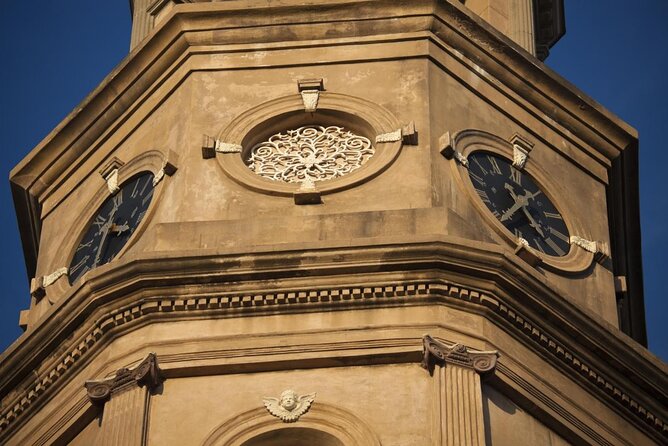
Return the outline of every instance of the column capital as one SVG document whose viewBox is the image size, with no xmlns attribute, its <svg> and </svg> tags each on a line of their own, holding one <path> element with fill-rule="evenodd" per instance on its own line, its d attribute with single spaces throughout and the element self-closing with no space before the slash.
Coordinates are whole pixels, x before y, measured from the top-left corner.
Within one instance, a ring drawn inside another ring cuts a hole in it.
<svg viewBox="0 0 668 446">
<path fill-rule="evenodd" d="M 133 386 L 141 387 L 146 386 L 149 391 L 154 389 L 162 382 L 163 378 L 158 364 L 157 355 L 154 353 L 150 353 L 139 365 L 132 369 L 124 368 L 119 369 L 113 377 L 102 380 L 93 380 L 85 382 L 85 387 L 89 398 L 92 403 L 96 405 L 104 405 L 111 397 L 115 393 Z"/>
<path fill-rule="evenodd" d="M 445 366 L 448 363 L 459 366 L 472 369 L 481 374 L 491 372 L 495 368 L 497 361 L 499 355 L 497 351 L 479 351 L 470 349 L 464 345 L 458 343 L 449 345 L 433 338 L 429 335 L 423 336 L 423 356 L 422 367 L 429 371 L 433 375 L 434 366 L 437 364 Z"/>
</svg>

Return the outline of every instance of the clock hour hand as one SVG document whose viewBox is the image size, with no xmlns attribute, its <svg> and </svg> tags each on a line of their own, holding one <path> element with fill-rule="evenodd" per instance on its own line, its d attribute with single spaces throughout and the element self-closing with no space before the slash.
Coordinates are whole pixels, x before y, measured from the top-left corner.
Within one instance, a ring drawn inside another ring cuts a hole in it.
<svg viewBox="0 0 668 446">
<path fill-rule="evenodd" d="M 511 185 L 505 182 L 504 187 L 509 193 L 514 202 L 512 206 L 504 212 L 500 218 L 500 221 L 503 222 L 511 218 L 517 210 L 519 210 L 524 205 L 523 201 L 518 198 L 522 198 L 515 194 Z"/>
<path fill-rule="evenodd" d="M 111 231 L 116 233 L 118 235 L 122 234 L 124 231 L 129 230 L 129 227 L 127 223 L 120 225 L 113 223 L 110 228 Z"/>
<path fill-rule="evenodd" d="M 537 226 L 535 222 L 528 212 L 526 207 L 528 204 L 530 199 L 532 199 L 541 192 L 539 191 L 532 193 L 527 190 L 525 195 L 519 195 L 515 194 L 513 189 L 511 185 L 505 182 L 504 187 L 509 193 L 514 202 L 514 203 L 509 209 L 504 212 L 500 218 L 500 221 L 505 221 L 512 217 L 517 211 L 521 208 L 533 224 L 530 226 L 535 227 Z M 537 229 L 538 233 L 542 233 L 541 229 Z"/>
</svg>

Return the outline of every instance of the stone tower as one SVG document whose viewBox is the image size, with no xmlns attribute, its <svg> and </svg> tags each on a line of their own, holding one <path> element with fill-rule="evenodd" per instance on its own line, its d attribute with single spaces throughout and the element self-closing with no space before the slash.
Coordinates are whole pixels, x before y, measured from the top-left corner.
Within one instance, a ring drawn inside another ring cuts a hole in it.
<svg viewBox="0 0 668 446">
<path fill-rule="evenodd" d="M 133 0 L 132 52 L 94 93 L 12 171 L 11 178 L 31 284 L 31 305 L 20 317 L 27 332 L 0 357 L 0 443 L 10 445 L 270 445 L 375 446 L 567 444 L 649 445 L 667 442 L 666 407 L 668 383 L 665 366 L 645 350 L 638 216 L 636 132 L 539 62 L 564 32 L 562 2 L 555 0 L 347 0 L 221 1 Z"/>
</svg>

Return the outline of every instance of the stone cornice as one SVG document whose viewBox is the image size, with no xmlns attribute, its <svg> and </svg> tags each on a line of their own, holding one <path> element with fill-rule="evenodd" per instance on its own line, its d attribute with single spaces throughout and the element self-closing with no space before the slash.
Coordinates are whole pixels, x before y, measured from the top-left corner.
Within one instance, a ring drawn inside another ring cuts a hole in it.
<svg viewBox="0 0 668 446">
<path fill-rule="evenodd" d="M 607 164 L 636 140 L 636 131 L 608 112 L 535 59 L 529 57 L 513 43 L 455 1 L 417 0 L 409 3 L 397 1 L 329 0 L 306 5 L 295 0 L 268 7 L 265 2 L 247 0 L 176 5 L 158 29 L 140 47 L 135 50 L 53 131 L 11 172 L 16 207 L 22 226 L 34 228 L 22 234 L 25 253 L 34 253 L 39 233 L 39 216 L 35 212 L 35 201 L 42 203 L 67 174 L 78 167 L 152 95 L 173 74 L 173 70 L 198 51 L 249 51 L 272 45 L 273 33 L 258 31 L 263 27 L 295 28 L 291 44 L 322 46 L 330 38 L 340 39 L 372 37 L 377 41 L 391 41 L 417 33 L 423 33 L 421 38 L 438 41 L 443 49 L 452 48 L 452 57 L 457 57 L 493 87 L 506 89 L 521 98 L 521 106 L 532 108 L 534 116 L 550 127 L 566 128 L 561 133 L 569 140 L 571 133 L 594 149 L 577 145 L 600 163 Z M 316 14 L 322 21 L 310 27 L 301 26 Z M 33 254 L 28 256 L 28 271 L 34 271 Z M 234 37 L 234 48 L 228 48 L 230 35 Z M 187 70 L 178 76 L 188 76 Z M 356 27 L 348 26 L 354 20 Z"/>
<path fill-rule="evenodd" d="M 662 364 L 622 335 L 591 318 L 542 283 L 513 259 L 493 250 L 436 243 L 427 243 L 417 246 L 386 246 L 381 248 L 341 249 L 321 254 L 322 265 L 305 263 L 298 271 L 308 271 L 309 276 L 300 279 L 280 266 L 291 253 L 244 255 L 247 266 L 265 264 L 266 268 L 244 268 L 240 258 L 172 259 L 134 260 L 101 269 L 58 306 L 43 323 L 22 337 L 1 359 L 0 387 L 5 409 L 0 416 L 0 429 L 6 430 L 34 403 L 53 394 L 62 383 L 61 379 L 95 354 L 110 340 L 139 326 L 166 318 L 257 315 L 267 311 L 299 312 L 312 310 L 434 303 L 443 303 L 481 314 L 506 330 L 602 399 L 656 433 L 666 428 L 662 405 L 666 403 L 667 374 Z M 262 287 L 262 279 L 270 279 L 275 284 L 269 289 L 243 287 L 236 291 L 224 286 L 226 282 L 240 281 Z M 329 276 L 328 280 L 337 275 L 346 276 L 341 285 L 319 284 L 315 276 Z M 192 295 L 189 285 L 206 283 L 206 291 Z M 351 270 L 357 271 L 358 286 L 346 286 Z M 377 256 L 394 258 L 381 267 L 370 259 Z M 467 274 L 476 270 L 475 286 L 467 285 Z M 60 357 L 47 358 L 48 351 L 64 351 Z M 295 258 L 319 258 L 313 254 L 299 253 Z M 410 279 L 410 271 L 422 271 L 419 279 Z M 345 259 L 345 265 L 334 265 L 332 258 Z M 26 389 L 10 396 L 11 388 Z M 32 370 L 41 370 L 38 376 L 32 375 Z M 170 292 L 160 291 L 166 285 Z"/>
</svg>

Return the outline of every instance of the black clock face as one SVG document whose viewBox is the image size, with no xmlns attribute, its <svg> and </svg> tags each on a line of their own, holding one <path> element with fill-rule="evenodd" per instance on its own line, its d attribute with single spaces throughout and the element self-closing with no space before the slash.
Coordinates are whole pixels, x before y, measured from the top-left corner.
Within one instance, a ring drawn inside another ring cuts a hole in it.
<svg viewBox="0 0 668 446">
<path fill-rule="evenodd" d="M 154 192 L 153 179 L 154 175 L 149 172 L 142 172 L 123 184 L 117 192 L 106 200 L 98 210 L 81 240 L 76 250 L 68 271 L 70 284 L 74 283 L 84 274 L 91 269 L 109 262 L 120 252 L 136 229 L 143 218 L 150 204 Z"/>
<path fill-rule="evenodd" d="M 570 239 L 568 230 L 561 214 L 530 177 L 521 170 L 515 168 L 511 162 L 500 156 L 486 152 L 474 152 L 468 156 L 469 168 L 469 176 L 477 194 L 486 206 L 503 225 L 517 237 L 526 240 L 534 249 L 551 256 L 565 256 L 570 248 Z"/>
</svg>

